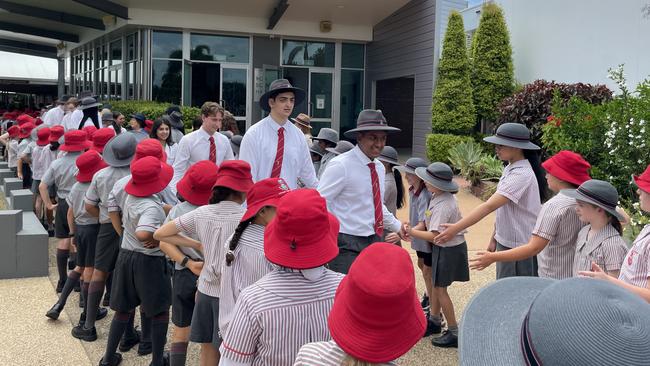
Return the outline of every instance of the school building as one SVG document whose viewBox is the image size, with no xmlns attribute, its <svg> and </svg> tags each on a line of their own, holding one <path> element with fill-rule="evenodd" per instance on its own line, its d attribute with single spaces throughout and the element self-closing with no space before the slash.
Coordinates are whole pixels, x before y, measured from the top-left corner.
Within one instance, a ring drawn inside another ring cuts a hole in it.
<svg viewBox="0 0 650 366">
<path fill-rule="evenodd" d="M 381 108 L 390 124 L 401 128 L 403 133 L 389 138 L 389 144 L 399 148 L 413 148 L 413 154 L 424 156 L 425 135 L 430 132 L 430 113 L 437 63 L 448 15 L 453 10 L 463 11 L 469 39 L 478 24 L 480 7 L 469 7 L 466 0 L 172 0 L 1 0 L 0 5 L 0 49 L 59 59 L 58 93 L 91 90 L 103 99 L 145 99 L 196 106 L 207 100 L 218 101 L 234 114 L 243 130 L 264 116 L 257 102 L 272 80 L 283 77 L 307 91 L 307 99 L 295 108 L 295 114 L 303 112 L 313 117 L 316 134 L 321 127 L 330 127 L 343 132 L 353 127 L 358 112 L 364 108 Z M 647 69 L 647 38 L 641 30 L 647 29 L 650 19 L 643 16 L 642 4 L 647 1 L 583 0 L 496 0 L 504 9 L 512 38 L 516 77 L 519 82 L 528 82 L 538 78 L 560 81 L 606 82 L 607 67 L 626 62 L 634 80 Z"/>
</svg>

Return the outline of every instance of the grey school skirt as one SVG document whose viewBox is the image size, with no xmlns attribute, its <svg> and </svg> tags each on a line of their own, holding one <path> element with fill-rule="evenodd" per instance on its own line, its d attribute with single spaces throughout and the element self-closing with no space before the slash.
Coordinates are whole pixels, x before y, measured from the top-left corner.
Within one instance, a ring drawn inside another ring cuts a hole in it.
<svg viewBox="0 0 650 366">
<path fill-rule="evenodd" d="M 436 245 L 432 245 L 432 265 L 433 287 L 448 287 L 454 282 L 464 282 L 469 281 L 469 271 L 467 247 L 466 241 L 458 245 L 449 247 L 443 247 Z"/>
</svg>

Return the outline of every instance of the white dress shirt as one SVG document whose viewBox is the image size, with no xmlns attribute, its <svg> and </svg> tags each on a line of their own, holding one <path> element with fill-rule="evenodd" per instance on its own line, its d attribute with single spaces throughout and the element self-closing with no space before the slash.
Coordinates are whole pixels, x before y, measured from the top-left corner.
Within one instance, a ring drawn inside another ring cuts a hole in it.
<svg viewBox="0 0 650 366">
<path fill-rule="evenodd" d="M 284 179 L 291 189 L 297 188 L 298 178 L 307 188 L 315 188 L 318 184 L 309 149 L 305 141 L 304 134 L 296 127 L 288 121 L 282 126 L 275 122 L 271 117 L 267 116 L 247 130 L 242 140 L 239 155 L 239 159 L 247 161 L 251 166 L 253 181 L 256 182 L 270 177 L 277 152 L 278 134 L 279 127 L 284 127 L 284 150 L 280 177 Z"/>
<path fill-rule="evenodd" d="M 183 176 L 188 168 L 193 164 L 199 161 L 209 159 L 210 145 L 209 139 L 212 135 L 216 148 L 216 164 L 219 165 L 226 160 L 233 160 L 234 157 L 230 142 L 227 137 L 217 132 L 210 136 L 205 129 L 201 128 L 184 136 L 177 145 L 173 164 L 174 172 L 174 176 L 170 185 L 175 193 L 176 191 L 176 184 Z"/>
<path fill-rule="evenodd" d="M 328 210 L 337 217 L 340 223 L 340 233 L 357 236 L 366 237 L 374 234 L 375 211 L 373 197 L 370 169 L 367 165 L 372 162 L 356 145 L 353 149 L 330 160 L 327 167 L 322 176 L 318 188 L 319 193 L 326 199 Z M 384 230 L 399 232 L 401 228 L 401 223 L 382 203 Z M 382 163 L 376 159 L 373 159 L 379 180 L 380 192 L 383 203 L 385 184 L 384 178 L 385 169 Z"/>
<path fill-rule="evenodd" d="M 60 105 L 50 109 L 43 117 L 43 123 L 51 127 L 53 126 L 62 124 L 65 113 L 63 106 Z"/>
</svg>

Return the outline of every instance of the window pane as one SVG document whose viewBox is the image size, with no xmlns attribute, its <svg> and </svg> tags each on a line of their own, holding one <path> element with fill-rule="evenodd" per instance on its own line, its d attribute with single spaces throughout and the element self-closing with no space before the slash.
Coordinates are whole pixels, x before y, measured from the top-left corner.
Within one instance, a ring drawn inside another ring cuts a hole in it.
<svg viewBox="0 0 650 366">
<path fill-rule="evenodd" d="M 135 95 L 135 70 L 136 62 L 132 62 L 127 64 L 127 69 L 126 67 L 128 85 L 127 86 L 127 95 L 126 99 L 134 99 Z"/>
<path fill-rule="evenodd" d="M 109 66 L 108 65 L 108 47 L 105 43 L 101 48 L 102 56 L 101 67 Z"/>
<path fill-rule="evenodd" d="M 246 81 L 247 71 L 244 69 L 223 69 L 222 92 L 222 97 L 224 101 L 224 107 L 235 116 L 246 116 Z"/>
<path fill-rule="evenodd" d="M 341 70 L 341 89 L 340 112 L 340 131 L 341 135 L 356 126 L 356 119 L 358 115 L 363 108 L 363 71 L 357 70 Z"/>
<path fill-rule="evenodd" d="M 167 102 L 176 104 L 180 104 L 181 94 L 181 89 L 182 77 L 181 73 L 182 69 L 182 62 L 180 61 L 152 60 L 152 99 L 161 102 Z"/>
<path fill-rule="evenodd" d="M 152 58 L 165 58 L 182 59 L 182 33 L 176 32 L 168 32 L 154 31 L 152 38 Z"/>
<path fill-rule="evenodd" d="M 286 65 L 308 66 L 327 67 L 334 67 L 334 55 L 335 49 L 333 43 L 312 42 L 294 41 L 284 41 L 283 48 L 283 64 Z"/>
<path fill-rule="evenodd" d="M 312 118 L 331 118 L 332 104 L 332 73 L 311 73 L 310 109 Z"/>
<path fill-rule="evenodd" d="M 94 62 L 94 69 L 99 69 L 97 68 L 101 67 L 101 59 L 102 55 L 101 51 L 101 47 L 97 47 L 95 53 L 96 56 Z"/>
<path fill-rule="evenodd" d="M 342 67 L 347 68 L 364 68 L 364 48 L 365 48 L 363 44 L 351 44 L 344 43 L 342 46 Z"/>
<path fill-rule="evenodd" d="M 249 63 L 249 39 L 245 37 L 217 36 L 211 35 L 191 34 L 191 51 L 190 58 L 193 60 L 205 60 L 229 62 L 234 62 Z"/>
<path fill-rule="evenodd" d="M 285 78 L 295 87 L 301 88 L 307 92 L 309 85 L 309 68 L 303 68 L 293 67 L 291 68 L 283 68 L 282 70 L 284 79 Z M 301 113 L 309 114 L 307 104 L 307 97 L 305 100 L 300 103 L 295 103 L 293 111 L 291 117 L 294 117 Z"/>
<path fill-rule="evenodd" d="M 121 39 L 120 41 L 119 39 L 115 41 L 110 43 L 111 65 L 116 65 L 121 64 L 122 60 L 122 50 Z"/>
<path fill-rule="evenodd" d="M 136 36 L 135 34 L 130 34 L 132 35 L 127 36 L 126 42 L 127 52 L 127 60 L 134 60 L 136 57 L 136 52 L 135 48 Z"/>
</svg>

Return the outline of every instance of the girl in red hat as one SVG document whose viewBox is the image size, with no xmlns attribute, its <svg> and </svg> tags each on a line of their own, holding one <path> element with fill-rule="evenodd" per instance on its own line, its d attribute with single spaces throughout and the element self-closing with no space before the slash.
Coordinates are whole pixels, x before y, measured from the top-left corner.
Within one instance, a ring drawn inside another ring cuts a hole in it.
<svg viewBox="0 0 650 366">
<path fill-rule="evenodd" d="M 538 276 L 556 279 L 565 279 L 573 276 L 573 263 L 576 241 L 579 232 L 584 225 L 579 219 L 576 210 L 576 200 L 560 192 L 564 190 L 575 189 L 581 184 L 590 179 L 589 173 L 590 165 L 581 155 L 571 151 L 561 151 L 541 164 L 546 171 L 546 179 L 549 189 L 556 194 L 542 206 L 534 229 L 528 243 L 508 251 L 493 252 L 481 251 L 470 261 L 472 269 L 482 270 L 495 262 L 511 262 L 537 256 Z"/>
<path fill-rule="evenodd" d="M 190 341 L 201 344 L 201 364 L 214 365 L 219 362 L 221 338 L 219 332 L 219 298 L 221 294 L 221 275 L 225 254 L 225 244 L 237 227 L 245 211 L 241 204 L 246 200 L 246 194 L 253 184 L 250 165 L 243 160 L 226 160 L 219 168 L 209 204 L 181 216 L 166 224 L 156 231 L 154 238 L 175 245 L 192 247 L 203 251 L 205 263 L 199 278 L 196 304 L 192 315 Z M 189 236 L 195 235 L 199 241 L 180 235 L 182 233 Z"/>
<path fill-rule="evenodd" d="M 228 250 L 225 256 L 225 265 L 223 269 L 222 284 L 222 295 L 220 299 L 219 318 L 220 333 L 224 334 L 231 320 L 236 301 L 240 293 L 247 287 L 251 285 L 274 269 L 273 265 L 265 258 L 263 249 L 264 237 L 264 229 L 275 216 L 276 212 L 276 207 L 280 198 L 289 191 L 288 184 L 281 178 L 268 178 L 255 183 L 247 194 L 247 210 L 234 233 L 228 242 Z"/>
<path fill-rule="evenodd" d="M 16 173 L 17 171 L 17 162 L 18 158 L 17 156 L 19 140 L 19 127 L 15 125 L 8 128 L 6 135 L 5 134 L 0 137 L 0 142 L 4 144 L 7 148 L 8 160 L 8 165 L 9 169 Z"/>
<path fill-rule="evenodd" d="M 622 264 L 618 278 L 615 278 L 609 275 L 597 263 L 592 263 L 591 271 L 579 271 L 580 275 L 609 281 L 627 289 L 633 292 L 650 302 L 650 225 L 646 225 L 635 239 Z M 650 212 L 650 165 L 641 175 L 632 177 L 638 188 L 636 192 L 639 197 L 639 205 L 642 211 L 647 213 Z"/>
<path fill-rule="evenodd" d="M 38 189 L 42 176 L 51 163 L 52 154 L 50 154 L 49 145 L 50 128 L 46 127 L 42 127 L 36 132 L 37 139 L 31 153 L 33 176 L 32 175 L 33 180 L 31 189 L 35 196 L 34 199 L 34 211 L 41 222 L 45 222 L 45 217 L 48 215 L 44 215 L 45 210 L 44 203 L 41 199 Z"/>
</svg>

